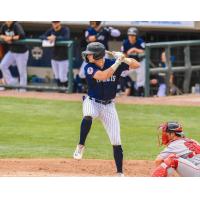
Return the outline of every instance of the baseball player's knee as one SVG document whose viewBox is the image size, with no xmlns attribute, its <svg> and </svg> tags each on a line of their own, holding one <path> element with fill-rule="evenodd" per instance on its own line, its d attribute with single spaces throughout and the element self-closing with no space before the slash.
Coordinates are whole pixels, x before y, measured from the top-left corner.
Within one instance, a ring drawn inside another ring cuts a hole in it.
<svg viewBox="0 0 200 200">
<path fill-rule="evenodd" d="M 121 141 L 120 137 L 118 138 L 110 136 L 110 141 L 113 147 L 116 146 L 121 146 Z"/>
<path fill-rule="evenodd" d="M 7 64 L 6 66 L 3 62 L 1 62 L 0 67 L 1 70 L 3 70 L 7 68 Z"/>
<path fill-rule="evenodd" d="M 88 121 L 92 121 L 92 117 L 90 116 L 84 116 L 84 119 Z"/>
</svg>

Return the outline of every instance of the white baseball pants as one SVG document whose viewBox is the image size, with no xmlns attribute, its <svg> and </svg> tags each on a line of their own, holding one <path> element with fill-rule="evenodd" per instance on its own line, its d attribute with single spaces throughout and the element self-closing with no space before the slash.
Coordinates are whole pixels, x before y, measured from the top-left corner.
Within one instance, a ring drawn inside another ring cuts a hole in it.
<svg viewBox="0 0 200 200">
<path fill-rule="evenodd" d="M 11 73 L 10 72 L 9 67 L 16 64 L 19 72 L 20 80 L 20 86 L 26 86 L 27 84 L 27 65 L 29 53 L 29 51 L 27 51 L 24 53 L 14 53 L 10 51 L 8 51 L 1 61 L 0 68 L 2 71 L 3 76 L 7 84 L 10 85 L 16 84 L 16 79 L 12 77 Z"/>
<path fill-rule="evenodd" d="M 109 137 L 110 141 L 112 145 L 121 145 L 120 129 L 120 125 L 118 115 L 115 107 L 115 103 L 113 102 L 112 102 L 109 104 L 105 105 L 98 103 L 93 100 L 89 99 L 89 97 L 85 97 L 87 98 L 83 101 L 83 116 L 90 116 L 94 119 L 95 118 L 99 118 L 101 121 Z"/>
<path fill-rule="evenodd" d="M 66 60 L 60 61 L 54 60 L 52 58 L 51 62 L 53 71 L 55 78 L 55 79 L 59 79 L 62 82 L 66 82 L 68 79 L 69 62 L 70 61 Z"/>
</svg>

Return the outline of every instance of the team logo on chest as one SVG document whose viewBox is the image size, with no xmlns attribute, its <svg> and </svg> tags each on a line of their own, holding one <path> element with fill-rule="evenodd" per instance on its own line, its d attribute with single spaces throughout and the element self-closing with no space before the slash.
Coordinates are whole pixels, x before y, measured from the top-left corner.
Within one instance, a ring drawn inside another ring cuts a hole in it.
<svg viewBox="0 0 200 200">
<path fill-rule="evenodd" d="M 92 67 L 90 67 L 87 69 L 87 73 L 90 75 L 93 74 L 94 71 Z"/>
</svg>

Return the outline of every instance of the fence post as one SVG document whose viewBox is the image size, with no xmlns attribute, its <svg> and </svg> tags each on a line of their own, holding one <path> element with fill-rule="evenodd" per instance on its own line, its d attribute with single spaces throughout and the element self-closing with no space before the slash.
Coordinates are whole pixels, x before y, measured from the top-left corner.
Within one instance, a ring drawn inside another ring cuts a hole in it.
<svg viewBox="0 0 200 200">
<path fill-rule="evenodd" d="M 146 46 L 145 51 L 145 61 L 146 59 L 145 68 L 145 97 L 151 96 L 150 95 L 150 47 L 148 46 Z"/>
<path fill-rule="evenodd" d="M 69 65 L 68 80 L 68 93 L 72 93 L 73 91 L 73 78 L 74 80 L 73 73 L 73 42 L 71 42 L 68 46 L 68 51 Z"/>
<path fill-rule="evenodd" d="M 189 92 L 189 88 L 191 80 L 192 71 L 191 67 L 190 52 L 190 46 L 186 46 L 184 49 L 184 53 L 185 67 L 185 71 L 184 78 L 183 87 L 184 93 L 188 93 Z"/>
<path fill-rule="evenodd" d="M 166 92 L 168 96 L 170 92 L 170 78 L 172 74 L 172 71 L 171 66 L 172 68 L 171 59 L 171 49 L 170 49 L 171 47 L 169 46 L 165 48 L 166 60 L 166 67 L 167 69 L 166 74 L 166 78 L 167 90 Z"/>
</svg>

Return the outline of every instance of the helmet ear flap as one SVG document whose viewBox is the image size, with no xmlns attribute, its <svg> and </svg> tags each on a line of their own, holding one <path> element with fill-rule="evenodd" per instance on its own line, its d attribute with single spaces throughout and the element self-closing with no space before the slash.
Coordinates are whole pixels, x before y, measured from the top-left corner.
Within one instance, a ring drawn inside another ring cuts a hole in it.
<svg viewBox="0 0 200 200">
<path fill-rule="evenodd" d="M 97 60 L 103 58 L 105 55 L 105 50 L 98 53 L 95 53 L 93 56 L 94 59 Z"/>
<path fill-rule="evenodd" d="M 88 63 L 89 61 L 87 57 L 88 54 L 86 52 L 82 52 L 82 57 L 84 61 Z"/>
</svg>

